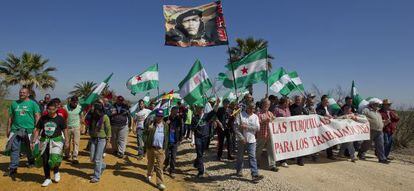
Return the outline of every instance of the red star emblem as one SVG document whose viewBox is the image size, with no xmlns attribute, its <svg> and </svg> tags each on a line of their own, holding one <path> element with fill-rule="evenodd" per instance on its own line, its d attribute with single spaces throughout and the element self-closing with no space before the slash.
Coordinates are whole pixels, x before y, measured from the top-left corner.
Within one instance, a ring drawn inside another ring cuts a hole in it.
<svg viewBox="0 0 414 191">
<path fill-rule="evenodd" d="M 200 81 L 199 76 L 195 76 L 194 78 L 194 82 L 196 85 L 200 83 Z"/>
<path fill-rule="evenodd" d="M 243 75 L 248 73 L 248 69 L 245 67 L 244 66 L 241 70 Z"/>
<path fill-rule="evenodd" d="M 138 76 L 136 77 L 137 81 L 141 81 L 142 79 L 142 77 L 140 76 Z"/>
</svg>

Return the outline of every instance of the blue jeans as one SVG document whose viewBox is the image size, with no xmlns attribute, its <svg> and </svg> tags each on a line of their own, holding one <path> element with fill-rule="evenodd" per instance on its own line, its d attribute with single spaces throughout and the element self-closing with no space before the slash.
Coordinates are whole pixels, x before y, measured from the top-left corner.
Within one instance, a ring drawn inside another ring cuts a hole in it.
<svg viewBox="0 0 414 191">
<path fill-rule="evenodd" d="M 99 180 L 101 175 L 103 171 L 106 167 L 106 165 L 103 160 L 103 154 L 105 150 L 106 144 L 106 139 L 104 138 L 91 138 L 90 155 L 90 157 L 91 161 L 95 164 L 94 171 L 94 178 L 95 178 Z"/>
<path fill-rule="evenodd" d="M 24 141 L 22 137 L 16 136 L 13 141 L 11 148 L 10 159 L 11 160 L 9 168 L 12 169 L 17 169 L 19 164 L 20 154 L 22 141 Z M 31 150 L 29 145 L 25 145 L 28 147 L 26 148 L 28 152 L 26 153 L 28 158 L 29 163 L 33 163 L 34 161 L 34 159 L 31 152 L 30 152 Z"/>
<path fill-rule="evenodd" d="M 390 153 L 392 146 L 393 142 L 393 138 L 391 133 L 385 132 L 384 133 L 384 151 L 385 157 L 388 157 Z"/>
<path fill-rule="evenodd" d="M 144 129 L 138 128 L 136 129 L 137 135 L 137 141 L 138 155 L 140 156 L 144 156 Z"/>
<path fill-rule="evenodd" d="M 253 176 L 257 176 L 258 174 L 257 162 L 256 157 L 256 143 L 247 143 L 243 144 L 243 143 L 239 141 L 238 144 L 239 148 L 238 146 L 237 158 L 236 167 L 237 172 L 241 172 L 243 168 L 243 158 L 245 150 L 247 150 L 248 155 L 249 159 L 249 163 L 252 177 Z"/>
<path fill-rule="evenodd" d="M 195 142 L 196 152 L 197 156 L 194 163 L 194 167 L 198 169 L 199 174 L 204 174 L 204 162 L 203 158 L 204 152 L 207 146 L 209 139 L 208 135 L 207 137 L 195 138 Z"/>
</svg>

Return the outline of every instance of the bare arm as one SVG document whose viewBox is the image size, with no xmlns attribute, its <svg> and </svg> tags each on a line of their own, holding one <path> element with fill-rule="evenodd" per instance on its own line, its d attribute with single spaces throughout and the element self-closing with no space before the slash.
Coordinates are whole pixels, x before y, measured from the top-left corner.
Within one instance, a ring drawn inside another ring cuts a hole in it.
<svg viewBox="0 0 414 191">
<path fill-rule="evenodd" d="M 13 117 L 11 116 L 9 116 L 8 121 L 8 123 L 6 133 L 7 137 L 11 136 L 10 135 L 11 126 L 13 121 Z"/>
</svg>

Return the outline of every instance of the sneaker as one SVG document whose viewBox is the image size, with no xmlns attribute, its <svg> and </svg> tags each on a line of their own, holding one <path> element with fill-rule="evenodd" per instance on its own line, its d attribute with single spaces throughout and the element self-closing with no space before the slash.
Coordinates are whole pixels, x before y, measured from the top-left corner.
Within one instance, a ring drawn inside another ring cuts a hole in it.
<svg viewBox="0 0 414 191">
<path fill-rule="evenodd" d="M 278 172 L 279 169 L 276 167 L 274 166 L 269 169 L 274 172 Z"/>
<path fill-rule="evenodd" d="M 285 162 L 284 162 L 280 165 L 283 167 L 288 168 L 288 164 Z"/>
<path fill-rule="evenodd" d="M 392 156 L 390 156 L 386 158 L 388 159 L 386 160 L 394 160 L 396 158 Z"/>
<path fill-rule="evenodd" d="M 158 184 L 157 187 L 159 190 L 165 190 L 166 188 L 167 187 L 163 184 Z"/>
<path fill-rule="evenodd" d="M 50 185 L 51 183 L 52 185 L 52 183 L 51 179 L 46 179 L 42 184 L 41 186 L 44 187 L 46 187 Z"/>
<path fill-rule="evenodd" d="M 153 178 L 151 176 L 147 176 L 146 180 L 148 183 L 151 182 L 151 178 Z"/>
<path fill-rule="evenodd" d="M 204 173 L 200 173 L 200 171 L 196 176 L 197 178 L 201 178 L 200 179 L 205 177 Z"/>
<path fill-rule="evenodd" d="M 300 166 L 304 166 L 304 162 L 298 162 L 297 164 Z"/>
<path fill-rule="evenodd" d="M 54 180 L 55 182 L 59 182 L 61 178 L 60 175 L 59 171 L 58 173 L 55 173 L 54 176 Z"/>
<path fill-rule="evenodd" d="M 93 177 L 90 181 L 90 183 L 98 183 L 99 181 L 99 179 L 98 179 L 94 177 L 94 179 Z"/>
<path fill-rule="evenodd" d="M 263 179 L 265 177 L 262 175 L 254 175 L 256 176 L 252 176 L 252 180 L 255 182 L 257 182 Z"/>
</svg>

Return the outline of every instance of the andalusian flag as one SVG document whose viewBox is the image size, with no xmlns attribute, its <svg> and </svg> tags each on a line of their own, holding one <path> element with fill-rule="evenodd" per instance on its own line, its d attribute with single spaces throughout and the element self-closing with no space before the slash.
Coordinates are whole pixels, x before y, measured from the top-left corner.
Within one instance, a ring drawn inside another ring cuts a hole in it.
<svg viewBox="0 0 414 191">
<path fill-rule="evenodd" d="M 304 87 L 300 78 L 297 72 L 295 71 L 289 73 L 289 76 L 291 80 L 291 85 L 293 85 L 293 89 L 296 90 L 300 90 L 298 91 L 304 92 Z"/>
<path fill-rule="evenodd" d="M 235 92 L 234 94 L 234 90 L 231 90 L 227 92 L 223 97 L 224 99 L 228 99 L 230 101 L 236 101 L 237 98 Z M 246 94 L 250 94 L 249 93 L 248 89 L 242 88 L 240 89 L 238 89 L 238 96 L 241 100 Z"/>
<path fill-rule="evenodd" d="M 228 88 L 234 88 L 232 69 L 234 69 L 234 76 L 236 83 L 237 88 L 246 87 L 253 84 L 257 83 L 261 81 L 267 81 L 267 49 L 265 48 L 254 52 L 253 52 L 244 57 L 240 60 L 236 62 L 226 65 L 226 68 L 228 68 L 227 78 L 223 80 L 223 85 Z M 220 78 L 223 76 L 219 76 Z"/>
<path fill-rule="evenodd" d="M 196 60 L 196 61 L 186 76 L 179 84 L 179 92 L 180 96 L 184 99 L 187 104 L 192 105 L 198 103 L 200 103 L 200 101 L 203 101 L 203 97 L 208 90 L 212 88 L 212 84 L 208 77 L 208 76 L 206 72 L 202 66 L 199 60 Z"/>
<path fill-rule="evenodd" d="M 150 95 L 148 91 L 143 98 L 144 103 L 147 107 L 150 103 Z"/>
<path fill-rule="evenodd" d="M 89 105 L 96 101 L 100 95 L 107 85 L 113 74 L 112 72 L 104 81 L 100 83 L 98 87 L 94 89 L 94 91 L 85 99 L 81 105 Z"/>
<path fill-rule="evenodd" d="M 291 84 L 291 79 L 289 75 L 283 68 L 279 68 L 279 69 L 269 76 L 268 82 L 269 88 L 270 89 L 275 92 L 285 96 L 289 94 L 294 88 L 295 87 Z"/>
<path fill-rule="evenodd" d="M 158 71 L 158 64 L 155 64 L 142 73 L 134 76 L 129 79 L 126 84 L 127 88 L 131 90 L 131 94 L 135 95 L 137 93 L 147 91 L 158 87 L 159 82 Z"/>
<path fill-rule="evenodd" d="M 353 100 L 353 106 L 356 108 L 358 108 L 360 104 L 363 100 L 362 96 L 360 96 L 355 85 L 354 81 L 352 81 L 351 93 L 351 97 Z"/>
<path fill-rule="evenodd" d="M 368 97 L 368 98 L 361 100 L 360 104 L 359 102 L 357 109 L 358 107 L 358 112 L 361 113 L 363 109 L 365 109 L 371 101 L 376 101 L 378 103 L 382 103 L 382 100 L 378 98 L 374 97 Z"/>
<path fill-rule="evenodd" d="M 329 110 L 332 112 L 331 115 L 335 115 L 339 113 L 338 112 L 342 109 L 341 108 L 334 98 L 333 98 L 329 96 L 328 95 Z"/>
</svg>

